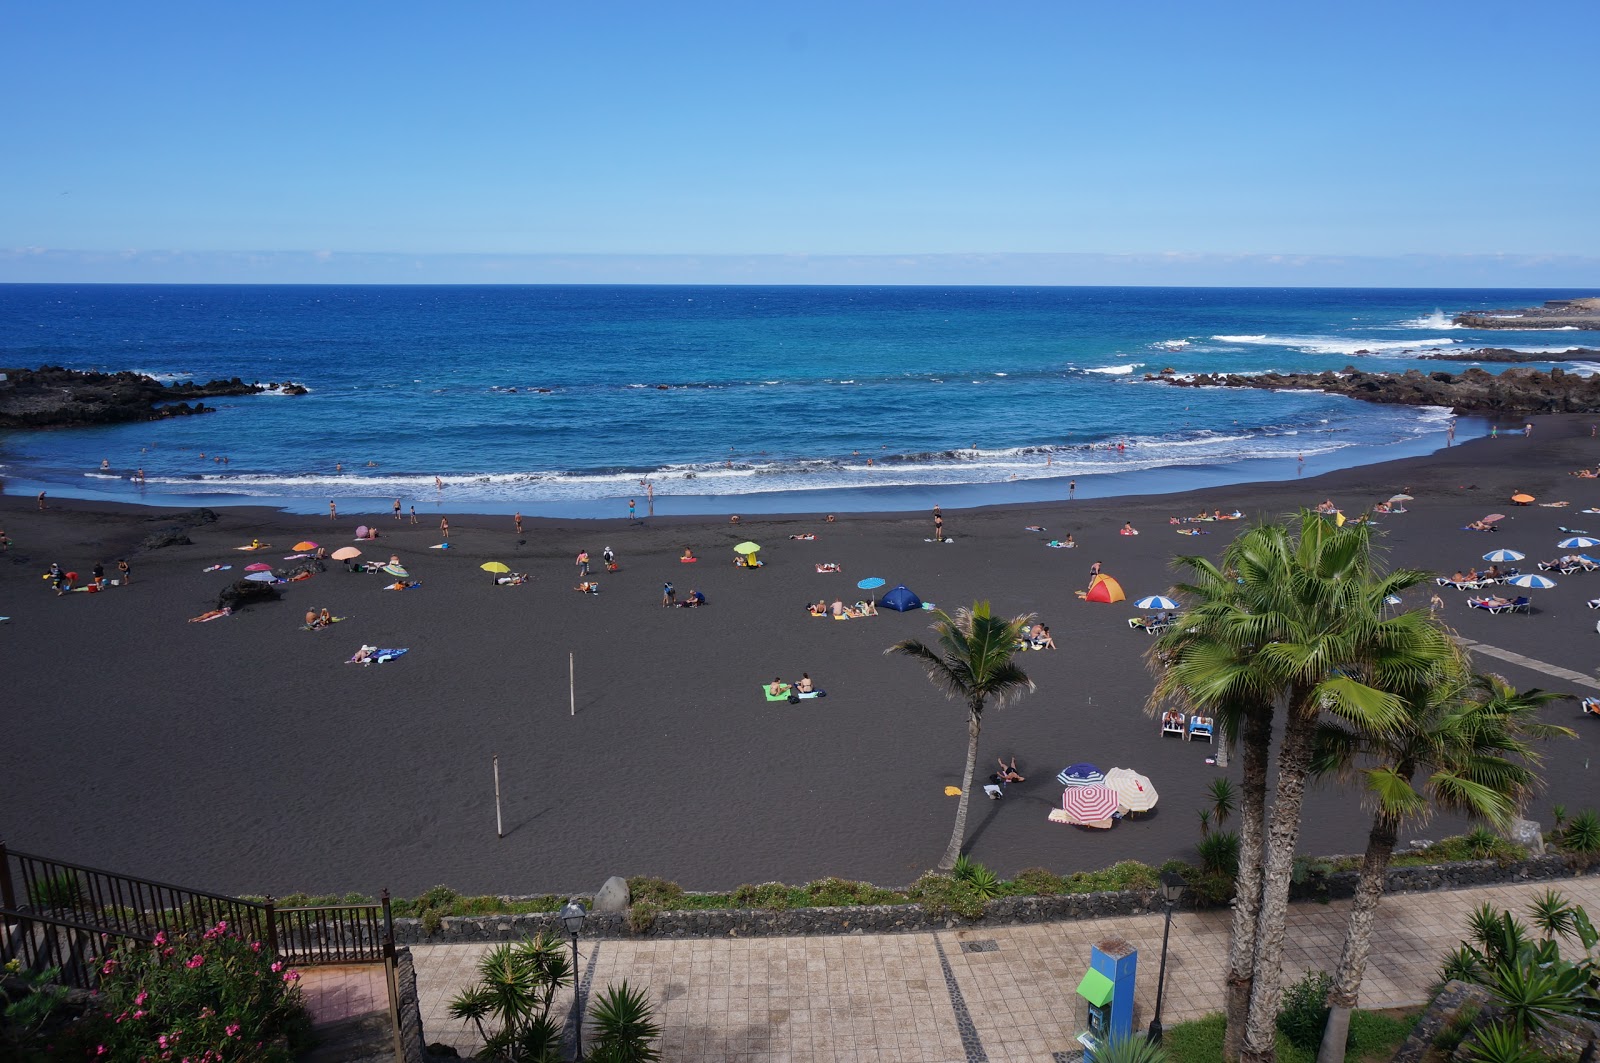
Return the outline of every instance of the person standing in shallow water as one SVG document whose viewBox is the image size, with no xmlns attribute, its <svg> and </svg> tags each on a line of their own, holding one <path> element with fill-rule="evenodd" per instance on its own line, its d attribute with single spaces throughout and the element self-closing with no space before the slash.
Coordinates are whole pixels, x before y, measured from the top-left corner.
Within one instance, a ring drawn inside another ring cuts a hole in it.
<svg viewBox="0 0 1600 1063">
<path fill-rule="evenodd" d="M 1076 484 L 1075 479 L 1069 480 L 1069 500 L 1075 497 Z"/>
</svg>

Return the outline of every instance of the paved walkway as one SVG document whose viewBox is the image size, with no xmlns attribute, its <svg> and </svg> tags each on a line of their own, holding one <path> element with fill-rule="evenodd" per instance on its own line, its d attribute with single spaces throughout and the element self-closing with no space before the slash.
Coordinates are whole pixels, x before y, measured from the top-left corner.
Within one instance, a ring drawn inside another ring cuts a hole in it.
<svg viewBox="0 0 1600 1063">
<path fill-rule="evenodd" d="M 1075 988 L 1088 962 L 1089 945 L 1111 936 L 1123 936 L 1140 952 L 1137 1024 L 1147 1025 L 1153 1008 L 1163 920 L 1152 915 L 999 928 L 899 934 L 729 939 L 595 941 L 581 945 L 586 994 L 623 980 L 649 991 L 665 1029 L 662 1046 L 666 1060 L 810 1063 L 864 1060 L 913 1063 L 1048 1062 L 1072 1054 L 1084 1022 Z M 1375 1008 L 1421 1004 L 1443 954 L 1460 942 L 1468 913 L 1483 902 L 1517 909 L 1550 887 L 1594 911 L 1600 910 L 1600 876 L 1578 879 L 1389 897 L 1381 906 L 1374 954 L 1363 988 L 1363 1006 Z M 1173 922 L 1163 1020 L 1168 1024 L 1221 1010 L 1229 912 L 1179 912 Z M 448 999 L 474 980 L 474 966 L 488 944 L 413 946 L 425 1035 L 469 1052 L 478 1045 L 468 1026 L 448 1017 Z M 1311 968 L 1333 969 L 1342 941 L 1349 902 L 1292 906 L 1286 963 L 1290 979 Z"/>
</svg>

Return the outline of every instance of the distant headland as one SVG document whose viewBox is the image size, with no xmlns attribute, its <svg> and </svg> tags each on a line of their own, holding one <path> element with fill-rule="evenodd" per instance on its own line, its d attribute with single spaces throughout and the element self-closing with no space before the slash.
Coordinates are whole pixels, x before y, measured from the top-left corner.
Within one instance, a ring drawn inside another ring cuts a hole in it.
<svg viewBox="0 0 1600 1063">
<path fill-rule="evenodd" d="M 1508 329 L 1521 330 L 1569 328 L 1583 330 L 1600 330 L 1600 296 L 1576 299 L 1547 301 L 1541 306 L 1510 310 L 1472 311 L 1456 314 L 1453 319 L 1455 324 L 1476 329 Z"/>
<path fill-rule="evenodd" d="M 290 395 L 306 394 L 305 387 L 292 383 L 246 383 L 237 377 L 205 383 L 176 382 L 168 385 L 149 376 L 129 371 L 110 373 L 77 371 L 55 366 L 43 366 L 37 369 L 0 368 L 0 429 L 62 428 L 156 420 L 211 412 L 215 409 L 195 400 L 272 392 Z"/>
</svg>

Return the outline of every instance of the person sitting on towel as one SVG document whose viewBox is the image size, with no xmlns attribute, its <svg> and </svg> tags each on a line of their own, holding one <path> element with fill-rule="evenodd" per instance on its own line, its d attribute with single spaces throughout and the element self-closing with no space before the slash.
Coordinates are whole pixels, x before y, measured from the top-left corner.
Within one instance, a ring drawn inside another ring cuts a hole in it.
<svg viewBox="0 0 1600 1063">
<path fill-rule="evenodd" d="M 686 546 L 680 561 L 685 562 L 690 562 L 697 561 L 697 559 L 692 552 L 692 548 Z"/>
<path fill-rule="evenodd" d="M 808 612 L 813 616 L 826 616 L 828 611 L 827 603 L 822 600 L 808 605 Z"/>
<path fill-rule="evenodd" d="M 315 626 L 322 627 L 328 627 L 334 620 L 333 616 L 328 608 L 322 608 L 318 614 Z"/>
<path fill-rule="evenodd" d="M 697 607 L 705 603 L 705 597 L 702 592 L 692 588 L 688 595 L 682 602 L 678 603 L 680 607 L 689 608 Z"/>
<path fill-rule="evenodd" d="M 807 672 L 803 672 L 801 678 L 796 684 L 796 688 L 798 692 L 803 694 L 814 692 L 814 685 Z"/>
<path fill-rule="evenodd" d="M 870 600 L 856 602 L 856 608 L 860 615 L 865 616 L 874 616 L 878 614 L 874 603 Z"/>
<path fill-rule="evenodd" d="M 835 618 L 839 618 L 845 615 L 845 610 L 841 599 L 834 600 L 829 608 L 831 613 Z"/>
<path fill-rule="evenodd" d="M 778 697 L 787 693 L 789 689 L 788 685 L 783 682 L 781 678 L 775 677 L 767 689 L 770 696 L 774 697 Z"/>
</svg>

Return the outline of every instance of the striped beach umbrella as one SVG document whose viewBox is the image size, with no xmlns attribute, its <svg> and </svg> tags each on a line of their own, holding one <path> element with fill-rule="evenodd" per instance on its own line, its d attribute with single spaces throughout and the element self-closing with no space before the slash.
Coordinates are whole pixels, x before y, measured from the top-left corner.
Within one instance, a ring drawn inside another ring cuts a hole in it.
<svg viewBox="0 0 1600 1063">
<path fill-rule="evenodd" d="M 1527 556 L 1520 552 L 1509 549 L 1498 549 L 1483 555 L 1483 560 L 1495 563 L 1503 563 L 1523 560 Z"/>
<path fill-rule="evenodd" d="M 1523 588 L 1536 589 L 1550 589 L 1556 587 L 1556 582 L 1548 577 L 1536 574 L 1527 574 L 1516 577 L 1510 581 L 1511 585 Z"/>
<path fill-rule="evenodd" d="M 1600 539 L 1583 536 L 1574 536 L 1558 542 L 1558 548 L 1567 549 L 1586 549 L 1600 545 Z"/>
<path fill-rule="evenodd" d="M 1131 812 L 1144 812 L 1154 807 L 1158 800 L 1158 794 L 1149 778 L 1131 769 L 1115 767 L 1106 773 L 1105 786 L 1118 792 L 1122 809 Z"/>
<path fill-rule="evenodd" d="M 1399 596 L 1392 594 L 1385 596 L 1384 604 L 1392 606 L 1402 605 L 1402 600 Z"/>
<path fill-rule="evenodd" d="M 1069 787 L 1097 786 L 1103 783 L 1105 778 L 1104 774 L 1092 764 L 1086 763 L 1078 763 L 1069 766 L 1056 775 L 1058 782 Z"/>
<path fill-rule="evenodd" d="M 1095 785 L 1066 788 L 1063 795 L 1063 808 L 1070 822 L 1087 823 L 1108 820 L 1117 812 L 1121 804 L 1121 798 L 1117 791 L 1105 786 Z"/>
<path fill-rule="evenodd" d="M 1135 604 L 1136 608 L 1145 609 L 1178 610 L 1181 606 L 1175 600 L 1161 595 L 1153 595 L 1138 600 Z"/>
</svg>

